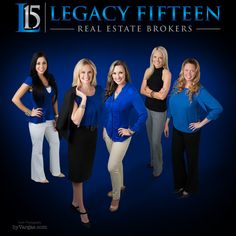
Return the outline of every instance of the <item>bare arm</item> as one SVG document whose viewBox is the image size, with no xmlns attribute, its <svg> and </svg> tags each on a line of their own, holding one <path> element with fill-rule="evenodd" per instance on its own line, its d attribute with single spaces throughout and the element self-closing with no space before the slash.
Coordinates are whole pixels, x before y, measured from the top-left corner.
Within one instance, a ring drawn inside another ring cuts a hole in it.
<svg viewBox="0 0 236 236">
<path fill-rule="evenodd" d="M 41 117 L 42 113 L 41 108 L 34 109 L 33 107 L 32 111 L 24 105 L 21 101 L 21 99 L 30 88 L 30 86 L 24 83 L 23 83 L 13 96 L 12 101 L 19 109 L 29 116 L 34 116 Z"/>
<path fill-rule="evenodd" d="M 148 69 L 145 70 L 147 71 L 145 71 L 142 83 L 140 91 L 141 94 L 147 96 L 147 97 L 151 97 L 150 93 L 153 91 L 147 86 L 147 80 L 150 76 L 151 75 L 151 71 L 149 67 Z"/>
<path fill-rule="evenodd" d="M 153 92 L 152 94 L 153 98 L 161 100 L 164 100 L 166 97 L 169 91 L 171 83 L 171 75 L 170 71 L 169 71 L 165 69 L 163 71 L 163 77 L 162 75 L 163 82 L 163 86 L 161 90 L 157 92 Z"/>
<path fill-rule="evenodd" d="M 71 119 L 75 125 L 79 126 L 84 115 L 85 111 L 87 98 L 85 94 L 84 94 L 80 91 L 77 89 L 76 90 L 76 94 L 82 98 L 80 105 L 78 106 L 76 102 L 74 102 L 73 110 L 72 112 Z"/>
<path fill-rule="evenodd" d="M 53 104 L 53 109 L 55 117 L 56 118 L 58 118 L 58 101 L 54 101 L 56 102 Z"/>
<path fill-rule="evenodd" d="M 162 88 L 160 91 L 156 91 L 156 92 L 150 89 L 147 85 L 147 79 L 150 77 L 151 73 L 150 69 L 148 68 L 145 72 L 143 80 L 140 91 L 140 93 L 148 97 L 154 98 L 160 100 L 164 100 L 166 97 L 169 91 L 171 83 L 171 75 L 170 71 L 169 71 L 165 69 L 163 70 L 163 74 L 162 78 L 164 83 Z"/>
<path fill-rule="evenodd" d="M 56 122 L 59 116 L 58 109 L 58 102 L 57 99 L 53 105 L 54 117 L 54 121 L 55 119 L 54 123 L 55 131 L 56 129 Z M 53 100 L 54 102 L 54 97 Z"/>
<path fill-rule="evenodd" d="M 164 132 L 165 137 L 167 137 L 168 139 L 169 135 L 169 124 L 170 118 L 167 118 L 165 123 Z"/>
</svg>

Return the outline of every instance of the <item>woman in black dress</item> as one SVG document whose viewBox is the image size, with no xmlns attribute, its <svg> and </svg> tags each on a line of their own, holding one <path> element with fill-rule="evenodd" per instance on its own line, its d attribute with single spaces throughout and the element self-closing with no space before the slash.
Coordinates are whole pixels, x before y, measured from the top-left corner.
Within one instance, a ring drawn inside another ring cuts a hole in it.
<svg viewBox="0 0 236 236">
<path fill-rule="evenodd" d="M 83 201 L 83 182 L 89 179 L 92 173 L 92 169 L 93 165 L 96 147 L 98 121 L 102 108 L 103 100 L 102 102 L 103 92 L 102 87 L 97 86 L 96 77 L 97 70 L 93 62 L 88 59 L 81 59 L 76 65 L 74 69 L 72 88 L 66 93 L 57 124 L 57 127 L 60 133 L 68 142 L 68 156 L 69 178 L 72 182 L 73 192 L 72 208 L 80 213 L 81 221 L 84 226 L 90 227 L 90 222 Z"/>
</svg>

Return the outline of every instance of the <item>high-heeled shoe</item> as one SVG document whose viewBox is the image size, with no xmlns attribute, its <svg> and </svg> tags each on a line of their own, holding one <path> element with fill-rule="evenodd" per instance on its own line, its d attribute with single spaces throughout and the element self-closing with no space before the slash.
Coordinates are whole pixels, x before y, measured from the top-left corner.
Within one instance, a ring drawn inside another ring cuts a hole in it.
<svg viewBox="0 0 236 236">
<path fill-rule="evenodd" d="M 91 228 L 91 224 L 90 221 L 86 222 L 83 222 L 81 219 L 81 224 L 86 228 L 88 229 Z M 84 215 L 87 214 L 86 210 L 85 212 L 80 212 L 79 210 L 80 215 Z"/>
<path fill-rule="evenodd" d="M 38 182 L 44 184 L 48 184 L 49 182 L 46 178 L 45 180 Z"/>
<path fill-rule="evenodd" d="M 77 211 L 75 212 L 79 212 L 80 214 L 79 207 L 80 206 L 74 206 L 72 203 L 71 205 L 71 209 Z"/>
<path fill-rule="evenodd" d="M 179 198 L 179 199 L 188 198 L 190 197 L 190 193 L 189 193 L 184 190 L 183 190 L 180 195 Z"/>
<path fill-rule="evenodd" d="M 180 188 L 175 190 L 172 192 L 175 194 L 181 194 L 184 189 L 185 188 Z"/>
<path fill-rule="evenodd" d="M 113 197 L 113 195 L 112 191 L 109 191 L 107 194 L 108 197 Z M 121 193 L 123 193 L 124 192 L 126 187 L 124 186 L 122 186 L 121 189 Z"/>
<path fill-rule="evenodd" d="M 71 209 L 75 210 L 77 212 L 81 215 L 83 215 L 87 214 L 86 210 L 85 212 L 80 212 L 79 206 L 74 206 L 72 203 L 71 205 Z M 81 219 L 81 223 L 84 227 L 89 228 L 91 228 L 91 223 L 89 222 L 83 222 Z"/>
<path fill-rule="evenodd" d="M 117 211 L 119 207 L 119 202 L 120 200 L 119 199 L 115 200 L 113 199 L 109 208 L 110 211 L 113 212 Z"/>
<path fill-rule="evenodd" d="M 64 178 L 66 176 L 62 173 L 61 173 L 58 175 L 54 177 Z"/>
</svg>

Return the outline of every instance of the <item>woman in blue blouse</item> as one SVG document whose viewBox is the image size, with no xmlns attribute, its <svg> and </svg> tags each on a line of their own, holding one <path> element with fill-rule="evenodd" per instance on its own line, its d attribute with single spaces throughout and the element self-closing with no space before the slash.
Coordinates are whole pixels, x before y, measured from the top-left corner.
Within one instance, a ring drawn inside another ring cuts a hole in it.
<svg viewBox="0 0 236 236">
<path fill-rule="evenodd" d="M 112 63 L 109 70 L 106 88 L 106 94 L 105 107 L 106 115 L 104 124 L 103 135 L 108 150 L 110 154 L 108 164 L 108 169 L 110 173 L 112 185 L 112 191 L 107 194 L 113 198 L 109 209 L 112 212 L 118 210 L 121 190 L 124 189 L 123 180 L 123 168 L 122 161 L 128 148 L 132 135 L 140 129 L 140 128 L 145 122 L 147 118 L 147 113 L 144 104 L 140 95 L 130 82 L 130 75 L 127 66 L 124 62 L 117 60 Z M 131 125 L 129 121 L 132 108 L 136 110 L 138 117 L 135 123 Z"/>
<path fill-rule="evenodd" d="M 44 171 L 43 156 L 42 154 L 44 135 L 49 143 L 50 151 L 50 170 L 53 176 L 64 177 L 60 170 L 59 153 L 59 140 L 58 133 L 55 128 L 55 121 L 58 117 L 57 88 L 56 83 L 52 75 L 48 71 L 48 61 L 46 56 L 43 52 L 38 52 L 33 55 L 30 70 L 30 76 L 27 77 L 25 81 L 13 96 L 12 101 L 16 106 L 28 116 L 29 128 L 32 144 L 31 167 L 31 179 L 37 182 L 44 183 L 50 182 L 46 178 Z M 28 91 L 30 94 L 32 108 L 28 108 L 22 103 L 21 99 Z"/>
<path fill-rule="evenodd" d="M 68 141 L 68 158 L 69 178 L 71 181 L 73 190 L 72 209 L 73 209 L 80 213 L 81 223 L 86 227 L 90 227 L 90 222 L 83 201 L 83 182 L 89 179 L 92 173 L 92 169 L 96 150 L 97 132 L 97 127 L 103 104 L 103 91 L 101 87 L 97 85 L 96 77 L 97 71 L 95 64 L 90 59 L 81 59 L 76 65 L 74 69 L 72 87 L 66 94 L 64 100 L 57 123 L 57 128 L 62 136 Z"/>
<path fill-rule="evenodd" d="M 198 188 L 198 155 L 199 151 L 200 129 L 212 120 L 217 119 L 223 108 L 215 98 L 211 96 L 208 92 L 200 83 L 200 65 L 196 59 L 188 58 L 183 62 L 178 80 L 175 84 L 171 95 L 169 99 L 169 104 L 164 132 L 167 138 L 169 135 L 169 122 L 172 117 L 173 121 L 172 153 L 173 164 L 174 180 L 175 193 L 180 193 L 181 197 L 187 197 L 191 194 L 197 192 Z M 200 117 L 200 106 L 207 112 L 207 116 L 201 120 Z M 183 159 L 186 152 L 187 162 Z"/>
</svg>

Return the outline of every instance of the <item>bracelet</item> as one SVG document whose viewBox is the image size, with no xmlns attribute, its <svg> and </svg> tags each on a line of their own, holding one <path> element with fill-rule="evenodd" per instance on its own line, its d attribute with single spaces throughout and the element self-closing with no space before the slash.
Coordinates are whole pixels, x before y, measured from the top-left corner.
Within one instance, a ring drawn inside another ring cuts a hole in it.
<svg viewBox="0 0 236 236">
<path fill-rule="evenodd" d="M 154 91 L 153 90 L 150 94 L 151 97 L 153 98 Z"/>
<path fill-rule="evenodd" d="M 57 114 L 53 117 L 58 118 L 59 116 L 59 114 Z"/>
<path fill-rule="evenodd" d="M 26 112 L 25 113 L 26 116 L 31 116 L 32 111 L 31 113 L 31 111 L 28 111 Z"/>
<path fill-rule="evenodd" d="M 81 103 L 79 107 L 83 109 L 87 108 L 86 107 L 86 105 L 82 104 Z"/>
</svg>

